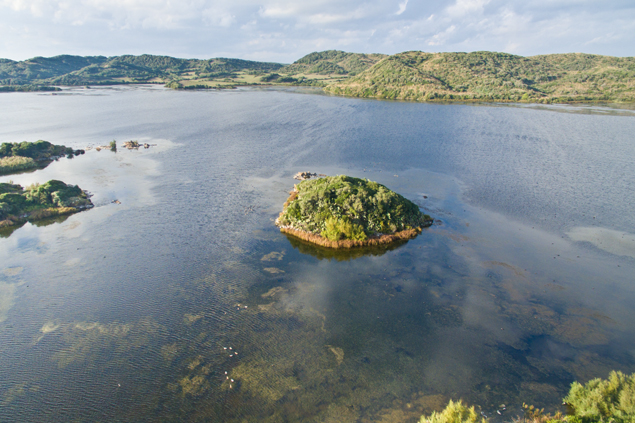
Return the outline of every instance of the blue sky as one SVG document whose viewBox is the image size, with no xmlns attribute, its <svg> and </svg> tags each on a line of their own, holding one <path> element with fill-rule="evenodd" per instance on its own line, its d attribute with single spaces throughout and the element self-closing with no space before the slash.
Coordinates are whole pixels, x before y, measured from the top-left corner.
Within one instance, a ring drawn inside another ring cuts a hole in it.
<svg viewBox="0 0 635 423">
<path fill-rule="evenodd" d="M 334 49 L 356 52 L 393 54 L 411 49 L 431 52 L 488 50 L 505 52 L 527 56 L 539 54 L 577 52 L 621 56 L 635 56 L 635 0 L 507 0 L 461 0 L 441 1 L 407 0 L 232 0 L 0 0 L 0 57 L 21 60 L 32 57 L 62 54 L 94 55 L 159 54 L 185 58 L 229 57 L 290 63 L 310 52 Z"/>
</svg>

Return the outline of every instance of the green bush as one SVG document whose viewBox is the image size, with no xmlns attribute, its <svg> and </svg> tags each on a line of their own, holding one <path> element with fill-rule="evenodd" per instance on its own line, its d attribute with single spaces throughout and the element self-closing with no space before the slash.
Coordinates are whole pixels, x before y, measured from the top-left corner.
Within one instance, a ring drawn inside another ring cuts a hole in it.
<svg viewBox="0 0 635 423">
<path fill-rule="evenodd" d="M 607 380 L 596 378 L 583 385 L 577 382 L 573 383 L 569 392 L 564 401 L 573 408 L 575 416 L 580 418 L 582 423 L 599 422 L 613 422 L 618 423 L 635 422 L 635 373 L 629 376 L 620 372 L 612 371 Z"/>
<path fill-rule="evenodd" d="M 434 412 L 428 417 L 422 416 L 419 423 L 471 423 L 486 422 L 485 418 L 480 418 L 475 410 L 474 406 L 468 408 L 467 406 L 463 404 L 461 400 L 454 402 L 451 399 L 446 408 L 441 413 Z"/>
</svg>

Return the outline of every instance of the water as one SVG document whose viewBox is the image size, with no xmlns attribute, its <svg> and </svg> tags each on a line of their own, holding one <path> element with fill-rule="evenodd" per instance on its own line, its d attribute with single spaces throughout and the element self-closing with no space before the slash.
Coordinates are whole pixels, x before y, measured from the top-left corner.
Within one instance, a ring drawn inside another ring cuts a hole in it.
<svg viewBox="0 0 635 423">
<path fill-rule="evenodd" d="M 571 382 L 606 376 L 610 370 L 635 371 L 634 297 L 635 247 L 633 143 L 635 116 L 628 108 L 417 104 L 336 98 L 303 91 L 253 90 L 179 92 L 150 87 L 68 90 L 62 95 L 20 93 L 0 95 L 0 142 L 45 139 L 79 149 L 119 140 L 119 152 L 89 150 L 85 156 L 57 161 L 43 170 L 0 178 L 24 185 L 56 178 L 93 192 L 94 209 L 38 225 L 27 224 L 0 237 L 0 421 L 122 421 L 411 421 L 460 397 L 500 420 L 512 420 L 526 401 L 556 411 Z M 391 248 L 339 253 L 316 248 L 280 234 L 272 223 L 294 182 L 292 174 L 305 170 L 329 174 L 346 174 L 375 180 L 415 201 L 439 222 L 414 240 Z M 158 145 L 147 150 L 129 151 L 120 147 L 129 138 Z M 495 413 L 502 403 L 508 407 L 501 418 Z"/>
</svg>

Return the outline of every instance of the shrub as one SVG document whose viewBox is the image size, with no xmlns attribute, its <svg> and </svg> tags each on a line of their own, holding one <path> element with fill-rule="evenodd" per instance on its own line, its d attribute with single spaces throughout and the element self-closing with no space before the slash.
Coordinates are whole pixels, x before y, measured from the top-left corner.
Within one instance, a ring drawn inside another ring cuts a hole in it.
<svg viewBox="0 0 635 423">
<path fill-rule="evenodd" d="M 454 402 L 451 399 L 450 401 L 444 410 L 440 413 L 434 412 L 428 417 L 422 416 L 419 422 L 422 423 L 471 423 L 486 422 L 485 418 L 480 418 L 475 410 L 474 406 L 468 408 L 467 406 L 463 404 L 461 400 Z"/>
<path fill-rule="evenodd" d="M 583 385 L 577 382 L 573 383 L 569 392 L 564 401 L 573 408 L 575 416 L 585 423 L 589 422 L 613 422 L 618 423 L 635 422 L 635 373 L 629 376 L 620 372 L 612 371 L 607 380 L 596 378 Z"/>
</svg>

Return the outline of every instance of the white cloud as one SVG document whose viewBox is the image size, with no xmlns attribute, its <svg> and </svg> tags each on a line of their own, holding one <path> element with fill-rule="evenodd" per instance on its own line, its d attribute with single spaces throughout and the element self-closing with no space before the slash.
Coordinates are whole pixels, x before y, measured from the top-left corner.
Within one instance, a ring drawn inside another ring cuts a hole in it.
<svg viewBox="0 0 635 423">
<path fill-rule="evenodd" d="M 408 0 L 405 0 L 401 3 L 399 3 L 399 8 L 397 12 L 394 14 L 399 15 L 400 15 L 404 13 L 406 9 L 408 2 Z"/>
<path fill-rule="evenodd" d="M 574 51 L 618 55 L 632 55 L 632 46 L 635 42 L 635 4 L 630 0 L 619 0 L 602 4 L 588 0 L 458 0 L 440 2 L 414 2 L 406 0 L 315 0 L 307 3 L 294 0 L 143 0 L 0 0 L 0 53 L 6 57 L 18 58 L 65 53 L 115 55 L 125 53 L 167 54 L 180 57 L 213 57 L 218 55 L 290 62 L 309 52 L 321 49 L 344 49 L 348 51 L 392 53 L 409 50 L 450 51 L 494 50 L 526 55 Z"/>
<path fill-rule="evenodd" d="M 488 4 L 491 0 L 456 0 L 456 3 L 446 9 L 446 13 L 451 17 L 455 18 L 459 18 L 469 14 L 482 13 L 484 9 L 484 6 Z"/>
</svg>

